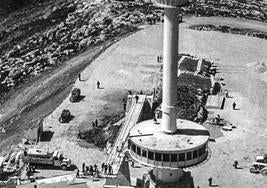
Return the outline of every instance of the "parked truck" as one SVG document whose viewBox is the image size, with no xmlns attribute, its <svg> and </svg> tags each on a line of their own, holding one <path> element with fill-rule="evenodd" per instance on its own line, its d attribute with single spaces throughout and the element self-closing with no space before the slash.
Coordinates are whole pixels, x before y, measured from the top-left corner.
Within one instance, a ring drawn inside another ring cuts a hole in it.
<svg viewBox="0 0 267 188">
<path fill-rule="evenodd" d="M 64 158 L 62 154 L 61 153 L 57 151 L 51 152 L 51 153 L 44 150 L 34 148 L 27 149 L 29 150 L 24 152 L 23 161 L 24 163 L 28 163 L 36 168 L 40 167 L 51 166 L 60 168 L 64 170 L 70 168 L 71 164 L 71 160 L 68 158 Z"/>
</svg>

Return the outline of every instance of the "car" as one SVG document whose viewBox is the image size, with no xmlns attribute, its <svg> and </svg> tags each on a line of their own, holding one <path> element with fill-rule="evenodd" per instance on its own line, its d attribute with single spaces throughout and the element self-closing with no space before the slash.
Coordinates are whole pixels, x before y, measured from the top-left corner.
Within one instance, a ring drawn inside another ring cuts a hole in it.
<svg viewBox="0 0 267 188">
<path fill-rule="evenodd" d="M 70 100 L 72 102 L 78 102 L 80 100 L 81 96 L 81 90 L 78 88 L 74 88 L 71 93 Z"/>
<path fill-rule="evenodd" d="M 68 123 L 72 118 L 72 116 L 69 110 L 67 109 L 63 109 L 60 117 L 59 120 L 60 123 Z"/>
</svg>

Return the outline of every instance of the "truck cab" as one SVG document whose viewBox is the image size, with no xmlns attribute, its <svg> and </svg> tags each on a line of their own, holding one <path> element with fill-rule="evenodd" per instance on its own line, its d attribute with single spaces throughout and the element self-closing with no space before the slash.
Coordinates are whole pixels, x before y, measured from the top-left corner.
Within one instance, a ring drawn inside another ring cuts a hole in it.
<svg viewBox="0 0 267 188">
<path fill-rule="evenodd" d="M 261 156 L 257 156 L 256 158 L 256 162 L 261 163 L 267 163 L 267 154 L 265 154 Z"/>
</svg>

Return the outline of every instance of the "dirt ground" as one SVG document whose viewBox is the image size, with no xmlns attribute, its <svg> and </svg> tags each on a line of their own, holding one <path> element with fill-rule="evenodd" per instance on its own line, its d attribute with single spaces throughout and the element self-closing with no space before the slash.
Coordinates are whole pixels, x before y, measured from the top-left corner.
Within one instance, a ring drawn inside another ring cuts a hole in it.
<svg viewBox="0 0 267 188">
<path fill-rule="evenodd" d="M 266 176 L 250 174 L 248 170 L 256 155 L 266 153 L 267 143 L 266 144 L 267 130 L 265 126 L 267 111 L 267 101 L 265 100 L 267 85 L 263 78 L 263 73 L 255 73 L 247 68 L 247 63 L 262 61 L 267 62 L 267 40 L 260 39 L 244 36 L 208 31 L 195 31 L 188 29 L 189 24 L 202 23 L 227 23 L 228 19 L 220 18 L 184 18 L 185 22 L 180 25 L 180 53 L 185 53 L 212 60 L 219 66 L 220 72 L 218 76 L 223 77 L 226 84 L 224 88 L 228 90 L 230 97 L 226 101 L 224 110 L 211 112 L 210 114 L 220 114 L 225 119 L 234 124 L 237 128 L 230 132 L 224 132 L 224 136 L 209 144 L 212 153 L 208 161 L 204 164 L 194 168 L 186 169 L 192 172 L 195 186 L 208 187 L 208 178 L 212 175 L 214 184 L 220 187 L 228 187 L 261 188 L 267 185 Z M 162 53 L 162 24 L 151 26 L 143 26 L 142 30 L 120 41 L 109 48 L 87 68 L 81 73 L 83 81 L 77 81 L 74 87 L 80 87 L 85 98 L 79 103 L 72 105 L 67 97 L 44 121 L 45 126 L 55 132 L 50 142 L 40 144 L 40 146 L 60 150 L 75 163 L 79 167 L 84 160 L 87 164 L 99 163 L 105 159 L 105 152 L 91 146 L 80 147 L 76 138 L 79 129 L 85 129 L 91 125 L 90 120 L 97 118 L 102 109 L 114 108 L 115 113 L 120 111 L 122 107 L 121 98 L 130 90 L 152 90 L 155 82 L 153 75 L 160 70 L 155 58 Z M 69 108 L 75 117 L 69 124 L 58 124 L 58 118 L 60 113 L 63 108 Z M 231 24 L 239 26 L 247 23 L 246 28 L 254 27 L 255 21 L 234 20 Z M 235 158 L 240 162 L 241 169 L 234 169 L 232 165 Z M 258 30 L 267 30 L 267 25 L 257 22 Z M 96 89 L 96 80 L 101 80 L 102 89 Z M 232 110 L 232 101 L 237 103 L 238 110 Z M 111 98 L 115 92 L 116 96 Z M 109 105 L 112 100 L 112 106 Z"/>
<path fill-rule="evenodd" d="M 226 85 L 224 86 L 229 92 L 231 98 L 227 98 L 224 110 L 210 112 L 210 115 L 215 114 L 220 114 L 225 119 L 237 127 L 231 132 L 223 132 L 224 136 L 216 139 L 216 142 L 209 144 L 211 149 L 211 156 L 206 163 L 197 167 L 188 169 L 192 172 L 195 186 L 207 187 L 207 178 L 213 176 L 214 185 L 221 187 L 262 187 L 267 184 L 267 180 L 264 176 L 250 174 L 248 170 L 256 155 L 265 154 L 267 145 L 266 141 L 267 131 L 265 127 L 265 121 L 267 105 L 265 98 L 266 90 L 266 82 L 261 81 L 262 75 L 250 71 L 247 67 L 248 63 L 260 61 L 266 61 L 267 57 L 266 49 L 267 45 L 267 41 L 249 37 L 215 32 L 204 32 L 189 30 L 188 27 L 191 22 L 191 18 L 187 18 L 181 26 L 180 35 L 180 53 L 189 53 L 198 57 L 212 60 L 219 66 L 220 72 L 218 76 L 224 78 Z M 141 90 L 152 89 L 155 81 L 151 75 L 155 74 L 158 70 L 159 66 L 156 62 L 156 56 L 161 54 L 162 44 L 162 24 L 154 26 L 146 26 L 140 31 L 120 41 L 111 47 L 100 56 L 91 66 L 84 70 L 82 76 L 86 80 L 83 82 L 76 82 L 76 86 L 81 88 L 86 97 L 77 107 L 71 106 L 67 99 L 61 104 L 53 114 L 58 114 L 63 107 L 73 108 L 75 114 L 76 120 L 69 125 L 73 128 L 77 127 L 79 123 L 85 121 L 91 113 L 97 112 L 100 105 L 107 105 L 106 101 L 102 99 L 102 95 L 115 91 L 132 89 L 137 90 Z M 53 128 L 60 129 L 53 137 L 50 144 L 60 149 L 68 156 L 73 157 L 78 165 L 84 160 L 88 163 L 98 163 L 104 160 L 104 152 L 94 149 L 82 149 L 75 144 L 75 137 L 71 138 L 65 136 L 67 127 L 64 131 L 50 115 L 46 120 L 55 123 Z M 241 168 L 237 170 L 233 168 L 232 164 L 235 159 L 239 161 Z M 95 89 L 96 80 L 100 80 L 104 89 L 100 90 Z M 232 103 L 234 100 L 237 104 L 238 110 L 232 110 Z M 140 171 L 146 172 L 144 167 L 137 173 L 133 173 L 132 176 L 140 175 Z M 84 152 L 82 157 L 72 152 L 79 151 Z M 216 21 L 213 17 L 209 22 Z M 221 22 L 226 22 L 221 17 Z M 85 115 L 84 109 L 88 110 Z M 259 27 L 266 27 L 264 24 Z M 250 23 L 245 26 L 249 27 Z"/>
</svg>

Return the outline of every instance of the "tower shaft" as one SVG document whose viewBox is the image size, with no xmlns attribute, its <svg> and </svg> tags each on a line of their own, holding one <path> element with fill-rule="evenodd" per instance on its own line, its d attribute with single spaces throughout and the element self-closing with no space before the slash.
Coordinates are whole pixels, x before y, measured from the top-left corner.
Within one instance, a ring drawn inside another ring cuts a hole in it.
<svg viewBox="0 0 267 188">
<path fill-rule="evenodd" d="M 177 131 L 176 122 L 176 113 L 177 91 L 177 73 L 178 51 L 179 27 L 178 8 L 174 7 L 170 8 L 165 8 L 164 22 L 163 57 L 163 94 L 162 113 L 163 111 L 162 118 L 162 130 L 167 133 L 173 133 Z"/>
</svg>

